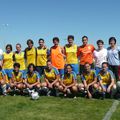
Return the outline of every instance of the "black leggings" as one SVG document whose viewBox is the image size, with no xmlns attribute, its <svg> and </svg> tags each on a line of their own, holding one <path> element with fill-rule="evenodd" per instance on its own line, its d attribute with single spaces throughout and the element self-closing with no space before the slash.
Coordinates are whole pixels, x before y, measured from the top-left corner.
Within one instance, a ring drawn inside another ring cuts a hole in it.
<svg viewBox="0 0 120 120">
<path fill-rule="evenodd" d="M 119 66 L 117 66 L 109 65 L 110 70 L 114 73 L 114 74 L 117 82 L 119 79 Z"/>
</svg>

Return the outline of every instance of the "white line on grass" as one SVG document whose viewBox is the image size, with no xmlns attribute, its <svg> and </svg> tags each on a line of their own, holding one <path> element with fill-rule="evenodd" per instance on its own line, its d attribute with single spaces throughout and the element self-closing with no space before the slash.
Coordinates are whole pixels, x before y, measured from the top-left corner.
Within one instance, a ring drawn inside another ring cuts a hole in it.
<svg viewBox="0 0 120 120">
<path fill-rule="evenodd" d="M 103 119 L 101 120 L 110 120 L 110 118 L 111 118 L 113 113 L 115 112 L 118 105 L 119 105 L 119 101 L 117 100 L 115 100 L 112 105 L 108 111 L 105 115 Z"/>
</svg>

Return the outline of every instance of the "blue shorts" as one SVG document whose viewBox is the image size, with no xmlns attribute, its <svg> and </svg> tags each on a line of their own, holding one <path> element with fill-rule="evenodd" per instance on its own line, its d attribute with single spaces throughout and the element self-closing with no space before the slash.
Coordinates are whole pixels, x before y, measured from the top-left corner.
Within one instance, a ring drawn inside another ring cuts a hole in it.
<svg viewBox="0 0 120 120">
<path fill-rule="evenodd" d="M 23 76 L 25 76 L 27 72 L 27 70 L 20 70 L 23 74 Z"/>
<path fill-rule="evenodd" d="M 106 90 L 107 89 L 109 85 L 105 84 L 107 85 L 103 84 L 103 86 Z"/>
<path fill-rule="evenodd" d="M 8 77 L 8 79 L 12 77 L 12 75 L 13 69 L 4 69 L 4 70 Z"/>
<path fill-rule="evenodd" d="M 98 75 L 101 70 L 101 68 L 97 67 L 95 67 L 96 74 Z"/>
<path fill-rule="evenodd" d="M 36 69 L 37 71 L 40 75 L 41 77 L 44 73 L 44 69 L 47 67 L 45 66 L 36 66 Z"/>
<path fill-rule="evenodd" d="M 70 64 L 72 67 L 72 71 L 74 71 L 78 76 L 79 72 L 79 65 L 77 64 Z"/>
<path fill-rule="evenodd" d="M 61 78 L 63 74 L 64 76 L 64 69 L 58 69 L 60 76 Z"/>
</svg>

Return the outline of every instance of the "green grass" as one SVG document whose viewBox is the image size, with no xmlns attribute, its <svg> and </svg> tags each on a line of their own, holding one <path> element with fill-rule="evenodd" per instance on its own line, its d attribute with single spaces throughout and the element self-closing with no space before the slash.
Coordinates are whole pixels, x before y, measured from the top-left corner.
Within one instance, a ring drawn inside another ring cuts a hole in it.
<svg viewBox="0 0 120 120">
<path fill-rule="evenodd" d="M 89 120 L 102 120 L 103 116 L 104 116 L 111 106 L 113 102 L 113 100 L 105 99 L 107 100 L 99 100 L 95 99 L 91 100 L 83 98 L 79 98 L 75 99 L 69 98 L 44 97 L 40 97 L 39 100 L 33 101 L 32 99 L 31 101 L 29 97 L 14 96 L 16 97 L 10 96 L 2 97 L 1 95 L 0 100 L 0 120 Z M 120 108 L 120 105 L 117 112 L 116 111 L 117 117 L 114 114 L 112 120 L 118 120 Z M 116 117 L 115 119 L 114 118 L 114 116 Z"/>
<path fill-rule="evenodd" d="M 116 111 L 113 113 L 111 120 L 120 120 L 120 103 L 117 107 Z"/>
</svg>

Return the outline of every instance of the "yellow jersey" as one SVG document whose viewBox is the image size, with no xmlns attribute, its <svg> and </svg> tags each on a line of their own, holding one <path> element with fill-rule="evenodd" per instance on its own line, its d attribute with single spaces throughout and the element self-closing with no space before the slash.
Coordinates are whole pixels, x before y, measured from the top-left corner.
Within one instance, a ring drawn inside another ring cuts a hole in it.
<svg viewBox="0 0 120 120">
<path fill-rule="evenodd" d="M 66 74 L 62 76 L 63 82 L 63 84 L 68 85 L 72 84 L 74 81 L 75 79 L 76 81 L 76 76 L 75 72 L 72 71 L 70 74 L 70 76 L 67 76 Z"/>
<path fill-rule="evenodd" d="M 13 52 L 8 53 L 4 52 L 3 55 L 3 68 L 6 69 L 13 69 Z"/>
<path fill-rule="evenodd" d="M 97 76 L 95 71 L 93 70 L 91 70 L 90 73 L 86 73 L 84 72 L 81 76 L 82 81 L 86 80 L 87 85 L 88 84 L 92 83 Z"/>
<path fill-rule="evenodd" d="M 15 62 L 20 64 L 20 70 L 25 70 L 26 69 L 25 65 L 24 52 L 19 52 L 21 53 L 16 53 L 14 54 Z"/>
<path fill-rule="evenodd" d="M 26 77 L 27 81 L 29 84 L 33 84 L 36 83 L 39 78 L 40 80 L 40 76 L 39 76 L 38 72 L 35 71 L 31 74 L 33 75 L 29 75 L 27 72 Z"/>
<path fill-rule="evenodd" d="M 56 78 L 57 75 L 59 75 L 59 73 L 57 69 L 56 68 L 52 68 L 52 69 L 53 70 L 49 71 L 46 69 L 44 69 L 45 78 L 50 82 L 53 82 Z"/>
<path fill-rule="evenodd" d="M 37 61 L 36 65 L 39 66 L 46 66 L 47 62 L 46 64 L 47 60 L 47 50 L 49 49 L 42 49 L 44 48 L 41 49 L 37 48 Z"/>
<path fill-rule="evenodd" d="M 98 79 L 99 81 L 102 80 L 102 84 L 105 85 L 109 85 L 110 84 L 112 79 L 114 79 L 114 76 L 112 71 L 110 70 L 107 71 L 107 72 L 103 74 L 101 70 L 100 73 L 98 75 Z"/>
<path fill-rule="evenodd" d="M 70 46 L 70 48 L 67 44 L 65 47 L 66 57 L 66 63 L 69 64 L 77 64 L 78 63 L 77 52 L 77 45 Z"/>
<path fill-rule="evenodd" d="M 23 73 L 19 71 L 17 75 L 16 76 L 15 72 L 12 72 L 12 77 L 15 83 L 16 82 L 23 82 Z"/>
<path fill-rule="evenodd" d="M 37 48 L 33 47 L 30 49 L 27 48 L 25 51 L 25 54 L 27 66 L 32 63 L 35 65 L 36 65 L 36 49 Z"/>
</svg>

